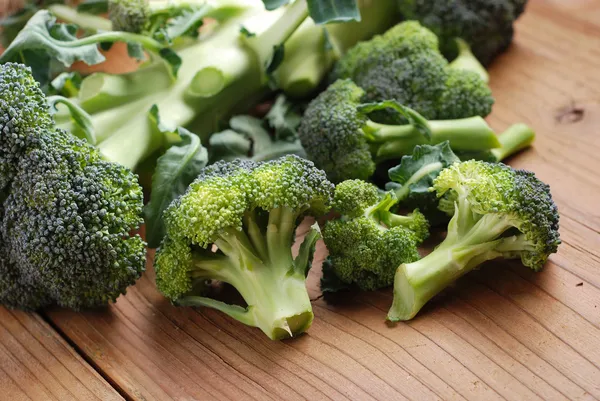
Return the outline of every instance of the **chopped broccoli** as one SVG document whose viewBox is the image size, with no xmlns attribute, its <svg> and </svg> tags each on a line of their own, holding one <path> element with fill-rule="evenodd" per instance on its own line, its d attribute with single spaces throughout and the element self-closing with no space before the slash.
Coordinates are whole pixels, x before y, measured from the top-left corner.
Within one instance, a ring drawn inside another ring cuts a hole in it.
<svg viewBox="0 0 600 401">
<path fill-rule="evenodd" d="M 453 120 L 428 121 L 414 111 L 393 102 L 361 105 L 365 92 L 351 81 L 347 79 L 336 81 L 311 102 L 303 118 L 299 131 L 299 135 L 303 146 L 310 159 L 327 173 L 331 180 L 337 182 L 352 178 L 367 179 L 374 173 L 376 164 L 386 160 L 398 158 L 411 153 L 415 145 L 429 143 L 434 144 L 449 140 L 453 150 L 480 151 L 498 147 L 499 143 L 494 133 L 483 119 L 477 116 L 463 119 Z M 411 123 L 403 125 L 388 125 L 376 123 L 368 118 L 368 113 L 386 108 L 393 108 L 402 114 Z"/>
<path fill-rule="evenodd" d="M 122 166 L 104 160 L 98 151 L 90 145 L 55 127 L 45 99 L 29 68 L 19 64 L 8 63 L 0 66 L 0 152 L 2 185 L 0 231 L 3 265 L 0 302 L 8 306 L 32 309 L 55 304 L 75 309 L 103 305 L 114 300 L 142 274 L 145 264 L 145 244 L 139 236 L 129 234 L 141 224 L 143 196 L 136 176 Z"/>
<path fill-rule="evenodd" d="M 535 271 L 541 270 L 550 254 L 555 253 L 560 242 L 559 231 L 559 215 L 550 193 L 549 186 L 537 179 L 532 172 L 513 169 L 503 164 L 477 161 L 469 161 L 455 164 L 443 170 L 433 182 L 433 188 L 440 199 L 440 209 L 453 215 L 448 226 L 448 233 L 444 241 L 431 253 L 419 261 L 400 265 L 396 272 L 394 283 L 394 301 L 387 318 L 393 321 L 408 320 L 414 317 L 426 302 L 454 281 L 486 261 L 500 257 L 509 258 L 520 258 L 523 264 Z"/>
<path fill-rule="evenodd" d="M 333 204 L 334 209 L 342 215 L 338 218 L 327 222 L 323 232 L 324 241 L 329 251 L 330 268 L 328 273 L 333 273 L 344 283 L 355 286 L 362 290 L 373 290 L 392 285 L 397 265 L 413 262 L 419 259 L 417 247 L 429 234 L 428 222 L 418 209 L 406 216 L 394 214 L 389 211 L 397 201 L 392 191 L 381 196 L 377 187 L 361 180 L 347 180 L 336 186 Z M 331 281 L 329 277 L 324 276 L 325 282 Z"/>
<path fill-rule="evenodd" d="M 436 34 L 440 39 L 440 48 L 444 54 L 450 57 L 456 55 L 456 46 L 454 40 L 460 38 L 470 45 L 473 53 L 482 64 L 487 65 L 510 45 L 514 32 L 513 25 L 516 19 L 523 13 L 527 0 L 457 0 L 441 1 L 419 0 L 400 0 L 400 11 L 406 19 L 417 20 Z"/>
<path fill-rule="evenodd" d="M 312 322 L 313 314 L 305 283 L 318 233 L 316 229 L 311 230 L 301 246 L 297 257 L 293 259 L 291 248 L 294 242 L 294 235 L 299 218 L 307 214 L 318 217 L 328 211 L 334 187 L 313 164 L 292 154 L 273 161 L 258 163 L 247 161 L 218 162 L 206 168 L 184 195 L 174 201 L 164 214 L 167 234 L 157 254 L 155 262 L 157 286 L 164 295 L 179 305 L 212 307 L 225 313 L 243 323 L 260 328 L 271 340 L 294 336 L 306 330 Z M 232 305 L 203 296 L 202 285 L 206 280 L 218 280 L 229 284 L 236 288 L 246 302 L 247 307 Z"/>
<path fill-rule="evenodd" d="M 332 74 L 332 80 L 350 78 L 365 91 L 364 101 L 373 102 L 388 100 L 394 100 L 411 108 L 429 119 L 455 119 L 476 116 L 486 117 L 490 112 L 494 101 L 490 89 L 477 73 L 448 67 L 448 63 L 439 51 L 437 38 L 434 33 L 413 20 L 396 25 L 384 34 L 365 42 L 360 42 L 349 51 L 337 63 Z M 397 122 L 388 118 L 384 122 Z"/>
</svg>

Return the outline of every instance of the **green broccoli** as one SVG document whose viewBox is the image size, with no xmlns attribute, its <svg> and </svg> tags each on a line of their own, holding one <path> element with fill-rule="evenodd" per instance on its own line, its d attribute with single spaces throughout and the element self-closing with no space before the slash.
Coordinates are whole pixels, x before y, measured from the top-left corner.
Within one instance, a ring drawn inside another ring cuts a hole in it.
<svg viewBox="0 0 600 401">
<path fill-rule="evenodd" d="M 330 281 L 329 274 L 334 274 L 344 283 L 355 286 L 362 290 L 373 290 L 392 285 L 397 265 L 413 262 L 419 259 L 417 247 L 429 234 L 428 222 L 418 209 L 406 216 L 395 214 L 389 211 L 397 201 L 392 191 L 381 196 L 377 187 L 361 180 L 347 180 L 336 186 L 333 204 L 334 209 L 342 216 L 327 222 L 323 231 L 323 238 L 329 252 L 330 269 L 324 272 L 324 282 Z M 324 291 L 328 290 L 327 285 L 321 285 Z"/>
<path fill-rule="evenodd" d="M 157 254 L 155 262 L 157 286 L 164 295 L 178 305 L 212 307 L 245 324 L 260 328 L 270 339 L 280 339 L 300 334 L 311 325 L 313 314 L 305 283 L 305 279 L 312 262 L 312 255 L 319 233 L 317 229 L 312 229 L 300 247 L 299 255 L 294 260 L 291 250 L 298 221 L 304 215 L 320 216 L 328 210 L 334 188 L 323 172 L 314 167 L 313 163 L 290 154 L 277 160 L 260 163 L 244 160 L 216 163 L 206 168 L 184 195 L 173 202 L 164 214 L 167 234 Z M 247 307 L 232 305 L 204 296 L 203 285 L 207 280 L 217 280 L 232 285 L 245 300 Z"/>
<path fill-rule="evenodd" d="M 376 102 L 384 100 L 394 100 L 411 108 L 429 119 L 456 119 L 477 116 L 485 117 L 490 113 L 494 101 L 490 89 L 477 73 L 448 67 L 448 63 L 438 49 L 438 40 L 434 33 L 413 20 L 396 25 L 384 34 L 365 42 L 360 42 L 349 51 L 337 63 L 332 74 L 332 80 L 350 78 L 365 91 L 364 100 L 368 102 Z M 390 117 L 382 116 L 384 122 L 398 122 Z"/>
<path fill-rule="evenodd" d="M 454 150 L 475 151 L 487 150 L 500 146 L 497 137 L 484 120 L 478 116 L 455 120 L 428 121 L 414 111 L 393 102 L 361 105 L 365 92 L 351 80 L 337 80 L 309 104 L 299 128 L 299 135 L 303 146 L 309 158 L 327 173 L 330 179 L 335 182 L 356 178 L 366 180 L 373 174 L 377 163 L 410 154 L 416 145 L 429 143 L 434 144 L 448 140 Z M 388 108 L 392 108 L 401 113 L 410 123 L 403 125 L 388 125 L 376 123 L 367 117 L 370 112 Z"/>
<path fill-rule="evenodd" d="M 400 10 L 405 18 L 411 20 L 418 20 L 422 24 L 433 31 L 440 39 L 440 48 L 443 53 L 451 58 L 456 55 L 457 50 L 455 42 L 455 38 L 460 38 L 470 45 L 473 53 L 483 65 L 487 65 L 510 45 L 514 32 L 513 25 L 516 19 L 523 13 L 527 0 L 457 0 L 441 1 L 419 0 L 400 0 Z"/>
<path fill-rule="evenodd" d="M 388 319 L 394 321 L 411 319 L 417 314 L 424 304 L 454 281 L 486 261 L 500 257 L 509 258 L 520 258 L 523 264 L 535 271 L 541 270 L 550 254 L 555 253 L 560 242 L 559 231 L 559 215 L 550 193 L 549 186 L 537 179 L 532 172 L 513 169 L 503 164 L 478 161 L 469 161 L 455 164 L 443 170 L 433 182 L 433 188 L 440 199 L 439 207 L 445 212 L 453 214 L 445 240 L 431 253 L 419 261 L 400 265 L 395 274 L 393 304 L 388 314 Z"/>
<path fill-rule="evenodd" d="M 0 152 L 2 185 L 0 231 L 3 265 L 0 303 L 13 307 L 35 309 L 51 304 L 77 309 L 102 305 L 114 300 L 139 278 L 145 267 L 145 244 L 139 236 L 129 234 L 140 226 L 143 201 L 143 195 L 136 176 L 120 165 L 106 161 L 92 146 L 55 127 L 45 99 L 29 68 L 19 64 L 8 63 L 0 66 Z"/>
</svg>

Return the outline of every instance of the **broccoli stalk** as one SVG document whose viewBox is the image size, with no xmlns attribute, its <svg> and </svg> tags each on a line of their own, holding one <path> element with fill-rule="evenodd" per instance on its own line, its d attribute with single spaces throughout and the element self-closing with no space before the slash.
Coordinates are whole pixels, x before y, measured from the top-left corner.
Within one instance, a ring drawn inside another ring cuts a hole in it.
<svg viewBox="0 0 600 401">
<path fill-rule="evenodd" d="M 489 74 L 485 68 L 473 54 L 469 45 L 466 41 L 460 38 L 455 39 L 458 54 L 456 58 L 450 62 L 449 67 L 455 69 L 471 71 L 479 75 L 484 82 L 489 82 Z"/>
<path fill-rule="evenodd" d="M 558 229 L 559 216 L 547 185 L 538 180 L 531 172 L 513 169 L 500 163 L 495 164 L 478 161 L 469 161 L 455 164 L 443 170 L 434 181 L 433 187 L 439 197 L 444 197 L 439 206 L 443 211 L 453 213 L 445 240 L 431 253 L 419 261 L 400 265 L 397 270 L 394 281 L 394 300 L 387 319 L 394 321 L 412 319 L 428 301 L 454 281 L 486 261 L 500 257 L 521 259 L 522 263 L 535 271 L 541 270 L 549 255 L 557 251 L 560 241 Z"/>
<path fill-rule="evenodd" d="M 204 170 L 184 195 L 174 201 L 164 214 L 167 234 L 157 254 L 155 265 L 158 289 L 176 304 L 180 305 L 212 307 L 225 313 L 242 323 L 260 328 L 270 339 L 282 339 L 300 334 L 311 325 L 313 314 L 304 280 L 312 263 L 312 256 L 319 233 L 314 227 L 301 245 L 298 256 L 293 258 L 291 248 L 294 242 L 294 234 L 300 217 L 306 214 L 320 216 L 328 210 L 334 187 L 310 161 L 289 155 L 273 161 L 258 163 L 250 161 L 217 162 Z M 231 305 L 207 296 L 204 285 L 207 280 L 216 280 L 230 284 L 242 295 L 247 307 Z"/>
<path fill-rule="evenodd" d="M 319 167 L 325 170 L 329 177 L 336 182 L 354 178 L 367 179 L 374 173 L 376 164 L 389 159 L 400 158 L 406 154 L 410 154 L 416 145 L 425 144 L 434 144 L 448 141 L 454 150 L 473 151 L 485 151 L 500 146 L 497 137 L 484 120 L 479 116 L 454 120 L 428 121 L 415 111 L 391 101 L 386 101 L 373 104 L 360 104 L 365 92 L 349 79 L 336 81 L 311 102 L 303 118 L 299 131 L 300 138 L 309 158 Z M 410 123 L 401 125 L 380 124 L 369 119 L 368 114 L 384 109 L 397 111 Z"/>
</svg>

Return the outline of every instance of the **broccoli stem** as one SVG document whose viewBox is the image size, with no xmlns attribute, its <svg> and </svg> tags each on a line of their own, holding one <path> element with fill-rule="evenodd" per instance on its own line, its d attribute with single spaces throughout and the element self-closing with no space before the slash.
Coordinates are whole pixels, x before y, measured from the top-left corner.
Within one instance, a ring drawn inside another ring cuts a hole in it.
<svg viewBox="0 0 600 401">
<path fill-rule="evenodd" d="M 448 233 L 444 241 L 432 252 L 420 260 L 409 264 L 403 264 L 397 269 L 394 281 L 394 301 L 388 313 L 388 319 L 392 321 L 411 320 L 429 300 L 457 279 L 484 262 L 502 256 L 504 252 L 510 252 L 510 245 L 505 245 L 505 249 L 500 248 L 506 238 L 498 238 L 512 226 L 505 216 L 490 214 L 484 216 L 478 220 L 474 219 L 470 203 L 461 195 L 455 205 L 455 213 L 448 226 Z"/>
<path fill-rule="evenodd" d="M 111 21 L 105 18 L 85 13 L 78 12 L 75 8 L 60 4 L 49 5 L 48 10 L 53 14 L 61 21 L 71 23 L 76 23 L 80 29 L 93 32 L 110 31 L 112 30 L 112 26 Z"/>
<path fill-rule="evenodd" d="M 368 120 L 363 129 L 367 141 L 372 144 L 371 150 L 376 161 L 381 161 L 400 157 L 411 152 L 416 145 L 425 144 L 437 144 L 448 140 L 453 150 L 477 151 L 493 149 L 500 146 L 498 138 L 483 118 L 477 116 L 463 119 L 428 121 L 427 124 L 432 137 L 428 139 L 414 126 L 409 124 L 403 125 L 389 125 L 377 123 Z"/>
<path fill-rule="evenodd" d="M 514 124 L 498 136 L 501 147 L 493 149 L 490 151 L 495 156 L 497 163 L 512 155 L 530 146 L 535 138 L 535 133 L 531 128 L 524 124 Z"/>
<path fill-rule="evenodd" d="M 450 68 L 471 71 L 479 75 L 484 82 L 489 82 L 489 75 L 487 71 L 472 52 L 469 44 L 464 39 L 457 38 L 455 41 L 458 52 L 457 56 L 449 65 Z"/>
</svg>

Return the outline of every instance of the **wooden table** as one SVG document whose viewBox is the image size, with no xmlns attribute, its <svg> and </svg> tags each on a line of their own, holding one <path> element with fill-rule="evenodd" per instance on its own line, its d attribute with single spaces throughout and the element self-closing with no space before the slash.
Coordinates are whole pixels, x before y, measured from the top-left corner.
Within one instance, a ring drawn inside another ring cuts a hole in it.
<svg viewBox="0 0 600 401">
<path fill-rule="evenodd" d="M 532 125 L 539 134 L 534 148 L 509 161 L 512 166 L 534 170 L 541 179 L 550 183 L 561 214 L 562 245 L 542 273 L 535 274 L 516 263 L 494 262 L 462 279 L 448 294 L 425 308 L 416 320 L 388 327 L 383 319 L 391 301 L 391 290 L 362 294 L 333 307 L 321 299 L 314 302 L 315 321 L 308 334 L 293 340 L 272 343 L 259 330 L 244 326 L 210 309 L 173 308 L 155 289 L 152 269 L 129 292 L 106 310 L 82 313 L 53 309 L 36 315 L 0 309 L 0 400 L 134 399 L 138 400 L 271 399 L 299 400 L 342 399 L 368 400 L 433 399 L 523 400 L 600 399 L 600 0 L 532 0 L 526 15 L 519 21 L 514 46 L 491 67 L 491 81 L 497 102 L 489 121 L 498 131 L 519 120 Z M 321 245 L 309 281 L 311 296 L 318 299 L 317 285 L 324 252 Z"/>
</svg>

